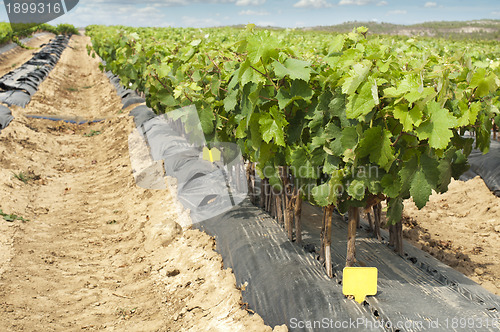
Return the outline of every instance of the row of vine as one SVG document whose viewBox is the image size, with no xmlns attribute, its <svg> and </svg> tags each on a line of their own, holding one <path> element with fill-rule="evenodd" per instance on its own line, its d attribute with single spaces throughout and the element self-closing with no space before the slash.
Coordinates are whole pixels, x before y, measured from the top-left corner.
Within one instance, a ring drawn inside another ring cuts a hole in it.
<svg viewBox="0 0 500 332">
<path fill-rule="evenodd" d="M 445 192 L 451 180 L 467 170 L 467 158 L 474 146 L 484 152 L 488 151 L 493 120 L 499 122 L 500 47 L 490 42 L 467 43 L 458 41 L 371 36 L 364 27 L 347 34 L 310 33 L 291 30 L 275 31 L 258 30 L 251 24 L 246 29 L 218 28 L 207 29 L 103 27 L 91 26 L 86 29 L 92 39 L 93 49 L 106 63 L 105 68 L 119 75 L 123 83 L 145 93 L 148 105 L 159 113 L 190 104 L 196 105 L 207 141 L 236 142 L 251 165 L 248 178 L 253 184 L 252 173 L 256 171 L 264 184 L 260 203 L 284 223 L 291 239 L 294 214 L 296 239 L 300 241 L 300 204 L 302 197 L 324 209 L 321 256 L 329 263 L 332 213 L 335 207 L 340 213 L 349 213 L 347 266 L 355 264 L 354 241 L 360 208 L 375 208 L 375 228 L 380 221 L 381 201 L 387 200 L 387 217 L 393 242 L 400 248 L 403 201 L 411 197 L 419 209 L 425 206 L 432 192 Z M 327 263 L 327 273 L 332 276 L 331 265 Z"/>
</svg>

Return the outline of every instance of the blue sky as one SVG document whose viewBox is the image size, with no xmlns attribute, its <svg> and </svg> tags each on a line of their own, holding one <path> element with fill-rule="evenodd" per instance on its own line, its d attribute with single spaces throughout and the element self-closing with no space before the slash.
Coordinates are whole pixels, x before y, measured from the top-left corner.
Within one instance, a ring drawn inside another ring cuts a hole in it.
<svg viewBox="0 0 500 332">
<path fill-rule="evenodd" d="M 50 23 L 70 23 L 80 27 L 92 24 L 118 24 L 134 26 L 148 26 L 201 27 L 253 23 L 265 26 L 297 27 L 321 25 L 331 25 L 349 21 L 371 21 L 410 24 L 428 21 L 451 20 L 500 19 L 500 0 L 477 0 L 473 1 L 455 0 L 308 0 L 153 0 L 146 1 L 117 0 L 80 0 L 79 4 L 69 13 Z M 0 0 L 0 21 L 8 21 L 3 1 Z"/>
</svg>

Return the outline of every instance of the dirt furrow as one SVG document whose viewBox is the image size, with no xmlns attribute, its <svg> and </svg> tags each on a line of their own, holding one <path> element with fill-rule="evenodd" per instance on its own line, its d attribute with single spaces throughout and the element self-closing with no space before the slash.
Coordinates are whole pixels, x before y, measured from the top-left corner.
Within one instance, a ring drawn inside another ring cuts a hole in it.
<svg viewBox="0 0 500 332">
<path fill-rule="evenodd" d="M 66 331 L 83 330 L 146 331 L 218 330 L 225 331 L 270 331 L 260 317 L 241 309 L 241 294 L 230 271 L 223 269 L 222 258 L 214 251 L 215 243 L 209 236 L 198 231 L 181 229 L 177 223 L 178 203 L 170 192 L 146 190 L 136 186 L 131 173 L 127 141 L 133 126 L 131 118 L 121 111 L 121 104 L 105 75 L 98 71 L 98 62 L 87 55 L 85 46 L 90 40 L 82 36 L 74 36 L 59 62 L 26 109 L 12 108 L 15 119 L 0 135 L 0 209 L 28 220 L 4 221 L 0 216 L 0 331 Z M 45 120 L 27 119 L 22 114 L 45 114 L 91 118 L 106 118 L 104 122 L 80 126 Z"/>
</svg>

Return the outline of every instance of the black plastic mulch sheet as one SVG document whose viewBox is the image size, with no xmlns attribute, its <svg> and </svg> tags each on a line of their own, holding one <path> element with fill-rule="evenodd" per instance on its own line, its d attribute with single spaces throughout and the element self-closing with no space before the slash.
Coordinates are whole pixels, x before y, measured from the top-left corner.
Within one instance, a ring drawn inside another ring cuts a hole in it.
<svg viewBox="0 0 500 332">
<path fill-rule="evenodd" d="M 61 35 L 54 38 L 50 43 L 45 46 L 28 61 L 21 66 L 3 76 L 0 80 L 0 101 L 10 106 L 15 105 L 25 107 L 29 102 L 38 89 L 39 85 L 47 76 L 57 63 L 62 53 L 66 47 L 70 37 Z"/>
<path fill-rule="evenodd" d="M 12 115 L 11 111 L 6 107 L 2 105 L 0 105 L 0 132 L 7 127 L 14 118 Z"/>
<path fill-rule="evenodd" d="M 228 191 L 226 173 L 222 165 L 201 159 L 202 151 L 202 146 L 193 145 L 167 121 L 162 117 L 156 116 L 150 109 L 142 105 L 133 109 L 130 113 L 133 117 L 137 127 L 149 147 L 149 152 L 153 160 L 157 161 L 162 160 L 164 165 L 165 174 L 175 177 L 177 181 L 177 197 L 184 207 L 190 210 L 191 219 L 193 223 L 209 218 L 231 208 L 234 205 Z"/>
<path fill-rule="evenodd" d="M 329 330 L 335 330 L 335 324 L 347 324 L 359 318 L 371 326 L 357 325 L 355 331 L 385 331 L 380 326 L 376 328 L 377 317 L 372 314 L 369 307 L 347 299 L 342 294 L 342 286 L 336 281 L 328 278 L 313 254 L 307 252 L 301 247 L 290 242 L 282 228 L 264 212 L 247 201 L 220 216 L 193 225 L 197 228 L 215 237 L 217 250 L 222 255 L 225 268 L 231 268 L 235 274 L 237 286 L 245 285 L 245 289 L 242 293 L 244 302 L 248 303 L 250 308 L 260 315 L 266 324 L 273 326 L 285 324 L 293 331 L 317 331 L 326 325 Z M 336 330 L 343 330 L 340 325 Z"/>
<path fill-rule="evenodd" d="M 463 180 L 467 180 L 479 175 L 484 181 L 487 186 L 496 196 L 500 197 L 500 142 L 492 140 L 490 147 L 490 151 L 486 154 L 483 155 L 481 151 L 477 150 L 473 150 L 469 156 L 468 160 L 470 165 L 470 169 L 462 178 Z"/>
<path fill-rule="evenodd" d="M 109 79 L 111 83 L 115 88 L 118 96 L 122 99 L 122 103 L 123 105 L 122 110 L 134 104 L 145 103 L 145 99 L 141 97 L 133 90 L 125 88 L 121 83 L 120 78 L 116 75 L 109 71 L 105 73 Z"/>
<path fill-rule="evenodd" d="M 386 244 L 370 237 L 367 231 L 359 229 L 357 243 L 357 261 L 364 265 L 378 268 L 378 292 L 376 296 L 369 296 L 363 304 L 345 298 L 342 293 L 342 271 L 345 261 L 347 225 L 339 215 L 334 218 L 332 233 L 332 259 L 335 275 L 334 279 L 328 279 L 314 255 L 288 240 L 283 230 L 267 213 L 247 202 L 222 215 L 193 225 L 215 237 L 218 251 L 222 256 L 225 268 L 232 268 L 238 285 L 246 285 L 242 299 L 271 326 L 286 324 L 291 331 L 347 330 L 362 331 L 498 331 L 494 324 L 499 323 L 500 297 L 490 293 L 463 275 L 405 242 L 405 257 L 398 256 Z M 304 243 L 319 248 L 321 221 L 321 208 L 316 210 L 317 217 L 304 222 Z M 469 319 L 465 324 L 463 318 Z"/>
</svg>

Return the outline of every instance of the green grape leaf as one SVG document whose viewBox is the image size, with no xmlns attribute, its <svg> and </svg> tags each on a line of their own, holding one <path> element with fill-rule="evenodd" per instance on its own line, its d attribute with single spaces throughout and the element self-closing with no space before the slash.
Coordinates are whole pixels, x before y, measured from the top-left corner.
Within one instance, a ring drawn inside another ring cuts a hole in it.
<svg viewBox="0 0 500 332">
<path fill-rule="evenodd" d="M 268 161 L 272 158 L 273 154 L 272 149 L 273 145 L 263 142 L 262 141 L 259 147 L 257 157 L 258 163 L 261 165 L 269 166 Z M 275 169 L 274 167 L 264 167 L 265 174 L 263 173 L 264 177 L 269 178 L 273 176 Z"/>
<path fill-rule="evenodd" d="M 455 152 L 452 161 L 451 169 L 452 173 L 452 178 L 457 179 L 465 172 L 471 167 L 468 163 L 467 158 L 460 149 L 459 150 Z"/>
<path fill-rule="evenodd" d="M 261 131 L 263 140 L 267 143 L 274 139 L 275 144 L 285 147 L 286 146 L 284 138 L 284 134 L 286 125 L 288 124 L 284 117 L 284 115 L 277 110 L 276 107 L 271 108 L 269 113 L 265 113 L 261 114 L 259 121 Z"/>
<path fill-rule="evenodd" d="M 235 109 L 236 106 L 238 102 L 237 99 L 238 94 L 238 90 L 231 90 L 231 91 L 226 97 L 224 100 L 224 107 L 225 111 L 229 112 Z"/>
<path fill-rule="evenodd" d="M 463 126 L 474 125 L 477 119 L 478 115 L 481 110 L 481 104 L 478 102 L 474 102 L 468 107 L 464 105 L 463 109 L 465 109 L 462 116 L 458 119 L 458 126 Z"/>
<path fill-rule="evenodd" d="M 329 141 L 340 137 L 342 133 L 341 129 L 337 125 L 332 122 L 331 122 L 327 124 L 324 131 L 326 139 Z"/>
<path fill-rule="evenodd" d="M 245 138 L 246 136 L 247 123 L 246 119 L 242 119 L 239 124 L 236 130 L 235 137 L 238 138 Z"/>
<path fill-rule="evenodd" d="M 158 66 L 156 71 L 159 79 L 160 78 L 161 79 L 166 77 L 170 74 L 171 70 L 172 69 L 170 64 L 168 63 L 163 63 Z"/>
<path fill-rule="evenodd" d="M 250 120 L 251 113 L 252 114 L 253 114 L 255 107 L 255 100 L 254 95 L 255 91 L 259 90 L 260 85 L 252 83 L 248 83 L 250 84 L 245 85 L 242 91 L 240 102 L 241 114 L 245 116 L 247 119 L 247 125 Z"/>
<path fill-rule="evenodd" d="M 204 134 L 209 134 L 213 132 L 214 128 L 215 115 L 212 110 L 208 109 L 202 109 L 199 113 L 199 117 Z"/>
<path fill-rule="evenodd" d="M 339 189 L 343 188 L 342 184 L 343 176 L 341 170 L 334 170 L 331 175 L 331 179 L 327 183 L 314 187 L 311 192 L 315 202 L 322 207 L 333 204 L 333 205 L 337 205 Z"/>
<path fill-rule="evenodd" d="M 397 197 L 400 193 L 402 187 L 400 179 L 398 175 L 387 174 L 382 177 L 381 181 L 381 185 L 383 189 L 382 192 L 385 195 L 391 198 L 393 198 Z"/>
<path fill-rule="evenodd" d="M 332 39 L 329 46 L 329 53 L 337 53 L 341 51 L 344 45 L 345 39 L 344 35 L 340 34 L 339 34 L 332 38 Z"/>
<path fill-rule="evenodd" d="M 291 168 L 293 175 L 297 178 L 316 179 L 318 176 L 316 169 L 313 166 L 310 161 L 310 157 L 305 147 L 298 147 L 293 149 L 291 153 Z"/>
<path fill-rule="evenodd" d="M 439 173 L 439 183 L 437 189 L 439 193 L 443 193 L 446 192 L 451 181 L 452 173 L 452 168 L 451 164 L 450 159 L 446 158 L 439 160 L 439 165 L 438 169 Z M 454 150 L 450 151 L 454 154 Z"/>
<path fill-rule="evenodd" d="M 420 162 L 419 166 L 423 171 L 428 181 L 433 189 L 436 189 L 438 185 L 440 180 L 439 163 L 437 159 L 432 157 L 427 154 L 422 154 L 420 158 Z"/>
<path fill-rule="evenodd" d="M 435 90 L 431 87 L 425 87 L 422 92 L 419 90 L 413 90 L 404 95 L 405 99 L 410 103 L 415 103 L 416 101 L 423 100 L 435 96 L 436 94 Z"/>
<path fill-rule="evenodd" d="M 253 149 L 257 151 L 260 147 L 262 143 L 262 139 L 259 122 L 259 118 L 260 114 L 256 113 L 253 113 L 250 117 L 249 121 L 248 122 L 248 127 L 250 130 L 251 137 L 250 138 L 251 142 L 250 147 L 251 145 Z"/>
<path fill-rule="evenodd" d="M 372 94 L 371 84 L 367 82 L 362 85 L 360 89 L 359 94 L 353 94 L 348 96 L 348 102 L 346 106 L 346 115 L 348 119 L 355 119 L 362 116 L 366 115 L 372 111 L 376 104 Z"/>
<path fill-rule="evenodd" d="M 342 87 L 342 93 L 349 95 L 354 94 L 358 88 L 362 83 L 366 81 L 366 78 L 371 68 L 371 64 L 369 61 L 365 61 L 362 63 L 353 64 L 352 68 L 349 72 L 349 77 L 346 78 Z"/>
<path fill-rule="evenodd" d="M 164 89 L 163 89 L 155 96 L 157 96 L 161 104 L 162 104 L 168 107 L 173 107 L 178 105 L 179 104 L 178 102 L 168 90 Z"/>
<path fill-rule="evenodd" d="M 421 120 L 423 115 L 421 111 L 417 106 L 409 110 L 407 105 L 399 104 L 394 107 L 393 114 L 396 119 L 398 119 L 403 126 L 403 130 L 407 132 L 412 132 L 414 126 L 418 127 L 421 124 L 422 120 Z"/>
<path fill-rule="evenodd" d="M 301 110 L 299 110 L 294 117 L 289 118 L 289 123 L 287 135 L 288 144 L 291 145 L 294 143 L 299 142 L 304 126 L 305 120 L 303 114 Z"/>
<path fill-rule="evenodd" d="M 409 192 L 410 186 L 418 167 L 418 161 L 416 156 L 413 156 L 412 158 L 403 164 L 403 166 L 399 172 L 399 175 L 401 183 L 401 192 L 403 196 L 405 196 L 410 193 Z"/>
<path fill-rule="evenodd" d="M 430 118 L 421 124 L 416 131 L 419 139 L 429 139 L 429 144 L 432 148 L 439 149 L 445 149 L 453 136 L 453 132 L 449 128 L 454 128 L 457 124 L 457 120 L 447 109 L 441 108 L 439 104 L 433 101 L 427 105 L 428 111 Z"/>
<path fill-rule="evenodd" d="M 289 105 L 296 100 L 310 100 L 314 94 L 314 93 L 309 84 L 301 79 L 295 79 L 291 85 L 290 90 L 284 88 L 280 88 L 276 96 L 280 109 L 283 109 Z"/>
<path fill-rule="evenodd" d="M 221 81 L 218 75 L 214 75 L 211 80 L 211 82 L 210 86 L 211 92 L 214 96 L 218 96 L 221 83 Z"/>
<path fill-rule="evenodd" d="M 368 129 L 364 132 L 364 136 L 356 150 L 359 157 L 363 158 L 369 155 L 370 162 L 375 163 L 381 167 L 388 171 L 395 159 L 394 153 L 394 149 L 391 145 L 391 133 L 387 130 L 380 127 L 373 127 Z"/>
<path fill-rule="evenodd" d="M 342 130 L 342 135 L 340 139 L 340 141 L 342 145 L 343 150 L 352 149 L 356 148 L 355 147 L 358 143 L 358 139 L 359 137 L 357 131 L 355 127 L 347 127 Z"/>
<path fill-rule="evenodd" d="M 266 64 L 270 58 L 278 58 L 279 49 L 282 43 L 269 31 L 260 31 L 252 35 L 247 39 L 247 56 L 251 64 L 256 64 L 262 61 L 262 63 Z"/>
<path fill-rule="evenodd" d="M 411 183 L 410 192 L 412 198 L 416 206 L 420 209 L 424 207 L 429 200 L 429 198 L 432 193 L 432 187 L 429 183 L 425 175 L 424 171 L 420 169 L 415 174 Z"/>
<path fill-rule="evenodd" d="M 275 60 L 272 64 L 276 77 L 280 79 L 284 78 L 286 76 L 293 80 L 298 79 L 308 82 L 310 78 L 312 71 L 308 62 L 291 58 L 289 58 L 282 64 Z"/>
<path fill-rule="evenodd" d="M 483 154 L 487 153 L 490 147 L 491 137 L 492 122 L 489 116 L 484 113 L 482 113 L 478 116 L 480 125 L 476 129 L 476 147 L 483 152 Z"/>
<path fill-rule="evenodd" d="M 480 98 L 486 96 L 491 92 L 496 90 L 498 87 L 497 80 L 499 79 L 493 74 L 486 76 L 486 68 L 478 68 L 472 77 L 470 84 L 470 88 L 476 88 L 475 95 Z"/>
<path fill-rule="evenodd" d="M 403 201 L 401 197 L 396 197 L 398 198 L 393 198 L 388 201 L 388 209 L 387 214 L 388 224 L 392 224 L 393 225 L 401 221 L 404 205 L 403 206 Z"/>
<path fill-rule="evenodd" d="M 413 91 L 417 91 L 422 92 L 422 82 L 420 78 L 417 74 L 406 75 L 397 85 L 397 88 L 391 87 L 384 89 L 384 97 L 400 97 L 406 93 Z"/>
<path fill-rule="evenodd" d="M 379 95 L 378 84 L 376 79 L 372 77 L 369 77 L 369 82 L 370 82 L 372 86 L 371 88 L 372 96 L 374 100 L 376 105 L 379 105 L 380 103 Z"/>
<path fill-rule="evenodd" d="M 339 168 L 341 161 L 339 157 L 329 154 L 324 158 L 323 172 L 326 174 L 332 174 L 332 172 L 337 171 Z"/>
<path fill-rule="evenodd" d="M 265 78 L 262 74 L 257 71 L 258 69 L 253 66 L 251 64 L 249 59 L 248 59 L 242 63 L 241 64 L 238 70 L 238 78 L 240 85 L 240 86 L 244 87 L 247 83 L 251 82 L 257 84 L 264 82 L 265 82 Z"/>
<path fill-rule="evenodd" d="M 311 120 L 308 122 L 308 126 L 311 130 L 311 132 L 317 132 L 318 130 L 323 128 L 323 124 L 325 120 L 325 117 L 324 112 L 317 109 L 315 109 L 313 113 L 313 114 L 312 118 L 306 117 L 306 118 Z"/>
<path fill-rule="evenodd" d="M 354 199 L 357 200 L 361 200 L 364 198 L 366 189 L 365 185 L 362 181 L 355 179 L 350 184 L 347 189 L 347 193 Z"/>
<path fill-rule="evenodd" d="M 314 187 L 311 192 L 312 195 L 314 200 L 318 206 L 324 207 L 328 205 L 329 205 L 329 195 L 330 191 L 328 182 L 323 184 L 315 187 Z"/>
</svg>

